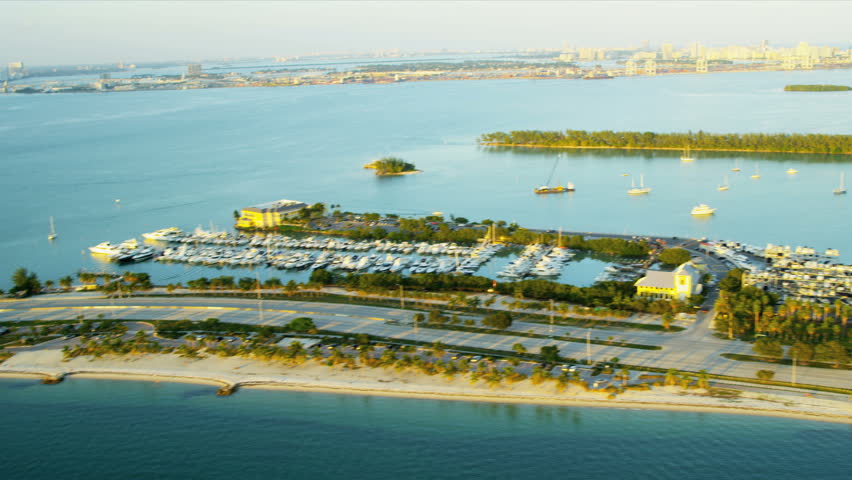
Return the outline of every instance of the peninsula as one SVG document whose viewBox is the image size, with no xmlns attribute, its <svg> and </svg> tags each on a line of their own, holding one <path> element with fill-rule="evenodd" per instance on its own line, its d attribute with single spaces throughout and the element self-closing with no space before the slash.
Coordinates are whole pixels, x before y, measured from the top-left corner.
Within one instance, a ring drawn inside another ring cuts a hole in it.
<svg viewBox="0 0 852 480">
<path fill-rule="evenodd" d="M 625 132 L 572 130 L 558 131 L 518 130 L 509 132 L 494 132 L 481 135 L 479 141 L 480 145 L 515 147 L 560 148 L 634 149 L 657 150 L 681 150 L 687 148 L 694 150 L 788 153 L 840 154 L 852 154 L 852 135 L 819 134 L 747 133 L 710 133 L 701 131 L 683 133 Z"/>
<path fill-rule="evenodd" d="M 364 169 L 375 169 L 375 174 L 378 176 L 385 176 L 404 175 L 422 173 L 421 171 L 416 169 L 414 164 L 406 162 L 400 158 L 394 157 L 384 157 L 380 159 L 364 165 Z"/>
</svg>

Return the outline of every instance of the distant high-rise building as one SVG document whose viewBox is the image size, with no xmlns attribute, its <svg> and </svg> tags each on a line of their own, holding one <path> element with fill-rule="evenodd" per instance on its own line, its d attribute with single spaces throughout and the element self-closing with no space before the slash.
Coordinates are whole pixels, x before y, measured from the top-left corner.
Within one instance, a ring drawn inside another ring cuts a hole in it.
<svg viewBox="0 0 852 480">
<path fill-rule="evenodd" d="M 656 75 L 656 61 L 652 59 L 648 59 L 645 63 L 644 68 L 644 73 L 647 75 Z"/>
<path fill-rule="evenodd" d="M 706 56 L 706 47 L 697 42 L 695 42 L 690 48 L 690 56 L 694 58 L 700 58 Z"/>
<path fill-rule="evenodd" d="M 202 65 L 200 64 L 188 64 L 187 67 L 187 76 L 193 77 L 194 76 L 200 76 L 202 72 Z"/>
<path fill-rule="evenodd" d="M 666 43 L 661 46 L 662 53 L 662 59 L 665 60 L 671 60 L 673 57 L 673 45 L 670 43 Z"/>
<path fill-rule="evenodd" d="M 701 73 L 707 73 L 708 71 L 708 62 L 706 58 L 699 58 L 696 62 L 696 72 Z"/>
<path fill-rule="evenodd" d="M 769 42 L 768 40 L 764 40 L 761 42 L 761 46 L 760 48 L 763 53 L 767 52 L 769 48 Z"/>
<path fill-rule="evenodd" d="M 628 60 L 625 64 L 625 75 L 632 76 L 637 74 L 637 66 L 635 61 L 633 60 Z"/>
<path fill-rule="evenodd" d="M 7 65 L 7 78 L 11 79 L 23 77 L 26 73 L 23 62 L 9 62 Z"/>
</svg>

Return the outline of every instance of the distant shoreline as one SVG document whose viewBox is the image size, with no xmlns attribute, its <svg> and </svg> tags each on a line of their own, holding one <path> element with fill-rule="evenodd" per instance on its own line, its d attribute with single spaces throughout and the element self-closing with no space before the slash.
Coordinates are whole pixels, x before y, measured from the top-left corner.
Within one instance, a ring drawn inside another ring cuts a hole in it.
<svg viewBox="0 0 852 480">
<path fill-rule="evenodd" d="M 98 359 L 79 357 L 67 362 L 61 361 L 62 352 L 47 350 L 16 355 L 10 365 L 0 364 L 0 378 L 42 378 L 59 377 L 199 384 L 221 387 L 248 388 L 456 401 L 609 408 L 634 408 L 638 409 L 719 413 L 778 417 L 847 424 L 852 425 L 852 410 L 847 402 L 804 397 L 789 392 L 750 395 L 732 399 L 709 396 L 677 390 L 673 387 L 659 387 L 649 391 L 626 391 L 613 400 L 599 393 L 584 391 L 571 387 L 563 393 L 541 387 L 536 387 L 524 381 L 494 389 L 479 385 L 470 385 L 466 378 L 457 378 L 451 381 L 415 373 L 366 368 L 345 370 L 309 362 L 300 366 L 290 367 L 240 357 L 191 359 L 170 355 L 109 356 Z"/>
</svg>

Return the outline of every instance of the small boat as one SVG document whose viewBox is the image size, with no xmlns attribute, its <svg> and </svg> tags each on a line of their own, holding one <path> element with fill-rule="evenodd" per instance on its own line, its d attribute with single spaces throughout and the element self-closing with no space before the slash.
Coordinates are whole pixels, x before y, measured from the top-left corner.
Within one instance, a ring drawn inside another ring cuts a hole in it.
<svg viewBox="0 0 852 480">
<path fill-rule="evenodd" d="M 790 175 L 794 175 L 798 173 L 799 172 L 795 169 L 791 167 L 785 172 Z"/>
<path fill-rule="evenodd" d="M 627 192 L 628 194 L 633 195 L 637 195 L 646 194 L 650 192 L 651 188 L 644 186 L 644 175 L 640 173 L 640 186 L 637 188 L 631 179 L 631 188 Z"/>
<path fill-rule="evenodd" d="M 700 204 L 697 206 L 692 208 L 691 215 L 698 216 L 703 216 L 715 214 L 714 213 L 716 209 L 709 206 L 705 204 Z"/>
<path fill-rule="evenodd" d="M 762 178 L 761 177 L 759 170 L 759 165 L 757 165 L 756 168 L 755 172 L 752 176 L 751 174 L 751 178 L 756 179 Z"/>
<path fill-rule="evenodd" d="M 695 160 L 690 154 L 690 149 L 688 145 L 684 150 L 682 155 L 680 159 L 684 162 L 691 162 Z"/>
<path fill-rule="evenodd" d="M 50 232 L 48 236 L 48 240 L 53 240 L 58 237 L 55 231 L 53 218 L 51 215 L 50 220 Z"/>
<path fill-rule="evenodd" d="M 725 176 L 722 184 L 718 186 L 718 190 L 721 191 L 725 191 L 729 189 L 728 181 L 728 177 L 726 176 Z"/>
<path fill-rule="evenodd" d="M 842 194 L 846 194 L 847 192 L 846 188 L 845 187 L 845 172 L 842 172 L 840 178 L 840 183 L 839 187 L 833 190 L 833 193 L 837 195 Z"/>
<path fill-rule="evenodd" d="M 735 167 L 731 169 L 732 171 L 737 172 L 741 171 L 740 167 L 739 166 L 739 159 L 735 160 Z"/>
</svg>

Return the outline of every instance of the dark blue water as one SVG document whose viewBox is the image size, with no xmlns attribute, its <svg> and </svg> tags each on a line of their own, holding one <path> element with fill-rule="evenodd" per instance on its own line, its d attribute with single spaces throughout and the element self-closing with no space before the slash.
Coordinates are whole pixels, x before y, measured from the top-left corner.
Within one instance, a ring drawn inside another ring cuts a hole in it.
<svg viewBox="0 0 852 480">
<path fill-rule="evenodd" d="M 852 445 L 852 426 L 774 418 L 717 414 L 475 403 L 273 391 L 245 390 L 230 398 L 215 397 L 213 387 L 176 384 L 73 379 L 51 387 L 28 380 L 0 380 L 0 409 L 3 413 L 3 479 L 200 478 L 358 478 L 380 479 L 559 478 L 610 479 L 616 478 L 699 479 L 768 478 L 775 479 L 846 479 L 852 464 L 847 453 Z"/>
</svg>

